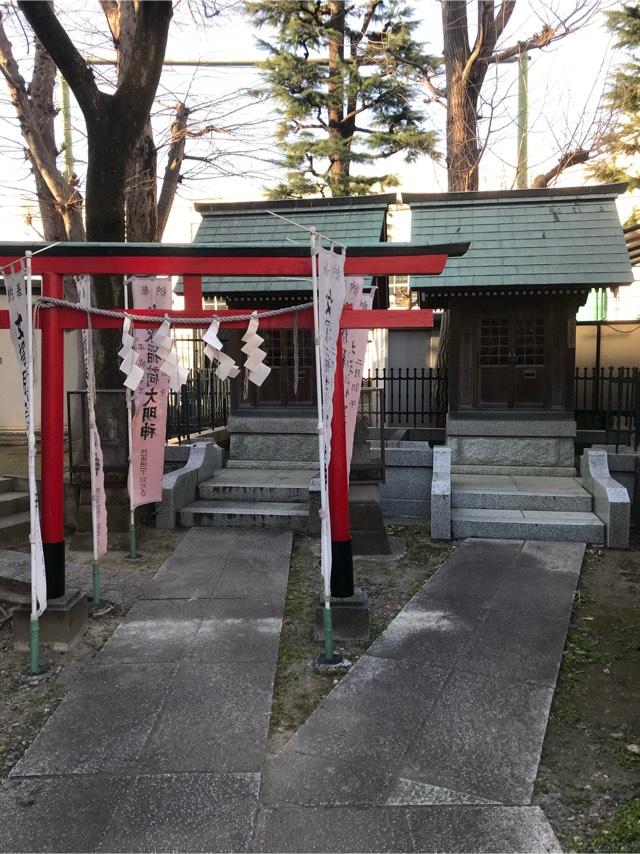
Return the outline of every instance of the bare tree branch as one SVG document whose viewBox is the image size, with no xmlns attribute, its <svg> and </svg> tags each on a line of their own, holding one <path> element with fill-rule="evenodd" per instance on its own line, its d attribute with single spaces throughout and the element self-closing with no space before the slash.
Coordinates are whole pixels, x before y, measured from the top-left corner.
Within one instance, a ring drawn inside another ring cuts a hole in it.
<svg viewBox="0 0 640 854">
<path fill-rule="evenodd" d="M 180 171 L 183 163 L 189 111 L 185 104 L 179 103 L 176 108 L 176 114 L 175 119 L 171 126 L 171 142 L 160 195 L 158 203 L 156 240 L 161 240 L 177 190 L 180 179 Z"/>
<path fill-rule="evenodd" d="M 19 0 L 18 6 L 38 37 L 46 36 L 47 49 L 54 62 L 71 87 L 82 110 L 93 111 L 99 109 L 104 100 L 111 97 L 98 90 L 91 70 L 60 23 L 53 10 L 51 3 L 45 0 Z"/>
<path fill-rule="evenodd" d="M 571 167 L 585 163 L 591 157 L 591 152 L 586 149 L 579 148 L 564 153 L 559 159 L 552 169 L 545 173 L 539 175 L 532 181 L 532 188 L 545 188 L 555 181 L 562 172 Z"/>
</svg>

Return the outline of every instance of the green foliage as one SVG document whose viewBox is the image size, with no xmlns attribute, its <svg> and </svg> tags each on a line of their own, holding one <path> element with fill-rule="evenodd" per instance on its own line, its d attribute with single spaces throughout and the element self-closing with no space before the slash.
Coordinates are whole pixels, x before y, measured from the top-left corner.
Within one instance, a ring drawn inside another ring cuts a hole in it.
<svg viewBox="0 0 640 854">
<path fill-rule="evenodd" d="M 637 163 L 640 153 L 640 6 L 636 3 L 623 5 L 622 9 L 607 12 L 607 23 L 610 30 L 615 34 L 618 46 L 624 50 L 628 58 L 627 62 L 617 68 L 611 76 L 609 88 L 605 96 L 605 109 L 610 116 L 607 129 L 602 138 L 602 147 L 606 152 L 606 159 L 596 162 L 592 168 L 592 174 L 601 181 L 628 181 L 631 189 L 640 188 L 640 170 Z"/>
<path fill-rule="evenodd" d="M 639 850 L 640 842 L 640 799 L 630 801 L 618 808 L 613 820 L 602 824 L 594 834 L 589 837 L 588 844 L 582 849 L 596 852 L 633 852 Z"/>
<path fill-rule="evenodd" d="M 436 157 L 436 132 L 424 128 L 424 115 L 416 106 L 422 73 L 435 67 L 438 61 L 423 52 L 412 36 L 416 25 L 409 8 L 402 0 L 378 0 L 347 6 L 343 0 L 325 2 L 305 0 L 245 0 L 245 11 L 258 27 L 269 27 L 275 34 L 273 43 L 259 42 L 271 54 L 262 67 L 280 117 L 276 140 L 286 179 L 271 191 L 270 198 L 299 198 L 311 195 L 361 195 L 398 184 L 392 174 L 358 175 L 354 167 L 362 167 L 400 152 L 409 163 L 424 155 Z"/>
</svg>

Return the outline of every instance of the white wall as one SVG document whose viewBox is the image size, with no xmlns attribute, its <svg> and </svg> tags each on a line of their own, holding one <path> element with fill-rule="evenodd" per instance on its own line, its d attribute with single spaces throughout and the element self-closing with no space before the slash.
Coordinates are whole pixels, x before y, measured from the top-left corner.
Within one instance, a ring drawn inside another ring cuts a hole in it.
<svg viewBox="0 0 640 854">
<path fill-rule="evenodd" d="M 17 360 L 10 336 L 9 330 L 0 330 L 0 431 L 20 432 L 25 429 L 21 378 L 19 373 Z M 80 367 L 80 331 L 65 332 L 65 391 L 84 387 L 84 380 Z M 36 429 L 40 429 L 40 357 L 41 353 L 40 334 L 37 330 L 34 336 L 36 363 L 34 379 Z M 0 294 L 0 309 L 7 309 L 7 294 Z M 66 423 L 66 398 L 65 400 L 65 425 Z"/>
</svg>

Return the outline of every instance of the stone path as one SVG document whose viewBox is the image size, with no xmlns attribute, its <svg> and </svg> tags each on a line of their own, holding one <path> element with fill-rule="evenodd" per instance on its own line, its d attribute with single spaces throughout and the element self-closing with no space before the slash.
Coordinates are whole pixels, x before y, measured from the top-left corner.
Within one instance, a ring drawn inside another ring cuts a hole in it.
<svg viewBox="0 0 640 854">
<path fill-rule="evenodd" d="M 264 776 L 256 847 L 266 851 L 357 850 L 456 851 L 533 851 L 560 850 L 542 811 L 530 804 L 549 712 L 584 551 L 581 544 L 485 540 L 466 540 L 388 627 L 279 754 L 269 759 Z M 360 848 L 349 847 L 361 832 Z"/>
<path fill-rule="evenodd" d="M 192 528 L 21 760 L 0 792 L 0 851 L 559 851 L 558 844 L 540 808 L 529 806 L 584 547 L 576 544 L 481 540 L 464 542 L 349 672 L 280 753 L 265 760 L 267 728 L 291 545 L 290 531 Z"/>
<path fill-rule="evenodd" d="M 84 673 L 16 767 L 0 793 L 0 849 L 4 851 L 246 851 L 253 829 L 264 757 L 292 539 L 291 531 L 192 529 L 166 561 L 91 666 Z"/>
</svg>

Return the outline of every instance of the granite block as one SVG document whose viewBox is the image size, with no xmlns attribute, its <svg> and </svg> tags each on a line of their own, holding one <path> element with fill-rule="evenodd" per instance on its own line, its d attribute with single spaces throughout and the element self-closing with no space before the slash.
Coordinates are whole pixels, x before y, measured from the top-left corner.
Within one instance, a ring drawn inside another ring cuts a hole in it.
<svg viewBox="0 0 640 854">
<path fill-rule="evenodd" d="M 433 456 L 433 476 L 431 484 L 431 539 L 442 539 L 447 540 L 451 539 L 451 465 L 452 453 L 449 447 L 439 446 L 434 449 Z"/>
<path fill-rule="evenodd" d="M 606 545 L 611 548 L 629 548 L 630 515 L 631 507 L 629 496 L 626 489 L 609 476 L 607 453 L 603 450 L 586 449 L 580 461 L 582 480 L 585 487 L 594 497 L 594 513 L 602 520 L 606 527 Z"/>
<path fill-rule="evenodd" d="M 560 437 L 575 438 L 577 430 L 576 421 L 572 418 L 560 419 L 546 418 L 536 419 L 500 420 L 497 416 L 490 420 L 472 419 L 458 419 L 447 417 L 446 427 L 447 435 L 464 436 L 527 437 Z"/>
</svg>

